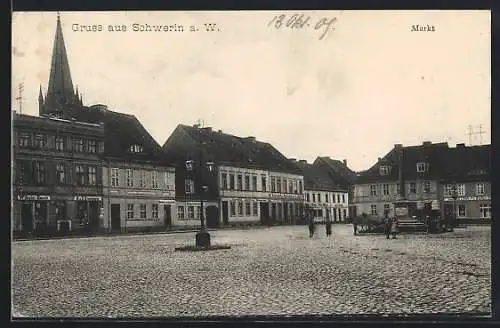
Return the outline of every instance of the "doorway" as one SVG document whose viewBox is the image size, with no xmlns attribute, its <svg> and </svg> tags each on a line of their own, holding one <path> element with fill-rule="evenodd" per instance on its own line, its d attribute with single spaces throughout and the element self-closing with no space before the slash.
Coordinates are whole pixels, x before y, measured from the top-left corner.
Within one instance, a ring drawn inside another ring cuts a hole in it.
<svg viewBox="0 0 500 328">
<path fill-rule="evenodd" d="M 21 214 L 21 225 L 22 231 L 26 232 L 24 233 L 29 233 L 33 231 L 33 221 L 32 204 L 30 203 L 22 203 Z"/>
<path fill-rule="evenodd" d="M 268 224 L 269 220 L 269 204 L 266 202 L 260 202 L 260 216 L 261 224 L 266 225 L 264 224 Z"/>
<path fill-rule="evenodd" d="M 172 220 L 171 205 L 164 205 L 164 224 L 165 228 L 171 228 L 172 224 Z"/>
<path fill-rule="evenodd" d="M 120 204 L 111 204 L 111 230 L 114 231 L 120 231 L 121 229 L 121 221 L 120 208 Z"/>
<path fill-rule="evenodd" d="M 91 232 L 95 232 L 98 230 L 99 226 L 99 203 L 94 201 L 90 202 L 89 203 L 89 231 Z"/>
<path fill-rule="evenodd" d="M 228 203 L 227 201 L 223 201 L 222 204 L 222 215 L 223 223 L 224 225 L 228 225 L 229 222 L 228 221 L 229 217 L 228 212 Z"/>
<path fill-rule="evenodd" d="M 210 228 L 216 228 L 218 225 L 219 212 L 217 207 L 213 205 L 211 205 L 206 208 L 207 223 L 207 227 Z"/>
</svg>

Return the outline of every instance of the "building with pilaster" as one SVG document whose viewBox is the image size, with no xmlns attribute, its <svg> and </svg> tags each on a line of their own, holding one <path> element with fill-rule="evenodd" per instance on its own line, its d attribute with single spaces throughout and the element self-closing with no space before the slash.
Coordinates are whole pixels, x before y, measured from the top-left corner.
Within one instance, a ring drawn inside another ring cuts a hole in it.
<svg viewBox="0 0 500 328">
<path fill-rule="evenodd" d="M 224 133 L 220 130 L 216 131 L 209 127 L 180 125 L 177 126 L 163 146 L 165 156 L 176 160 L 178 167 L 176 174 L 177 214 L 176 225 L 193 226 L 199 225 L 199 214 L 202 209 L 208 227 L 238 224 L 290 224 L 296 221 L 302 213 L 303 197 L 303 176 L 299 169 L 269 143 L 258 141 L 253 137 L 239 137 Z"/>
</svg>

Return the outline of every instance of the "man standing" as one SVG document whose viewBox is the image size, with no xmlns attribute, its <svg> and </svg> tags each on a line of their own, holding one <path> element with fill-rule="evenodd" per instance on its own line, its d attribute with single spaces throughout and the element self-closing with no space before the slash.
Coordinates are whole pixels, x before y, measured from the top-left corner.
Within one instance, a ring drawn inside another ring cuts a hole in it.
<svg viewBox="0 0 500 328">
<path fill-rule="evenodd" d="M 314 218 L 310 218 L 309 225 L 309 234 L 310 238 L 312 238 L 314 234 L 315 230 Z"/>
<path fill-rule="evenodd" d="M 391 220 L 388 215 L 388 211 L 385 211 L 384 214 L 384 230 L 386 237 L 386 239 L 390 239 L 391 227 Z"/>
</svg>

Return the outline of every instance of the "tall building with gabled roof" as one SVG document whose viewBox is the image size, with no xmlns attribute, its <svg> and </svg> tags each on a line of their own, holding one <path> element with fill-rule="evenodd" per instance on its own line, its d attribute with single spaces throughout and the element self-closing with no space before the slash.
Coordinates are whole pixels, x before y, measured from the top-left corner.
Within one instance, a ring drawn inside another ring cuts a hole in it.
<svg viewBox="0 0 500 328">
<path fill-rule="evenodd" d="M 40 85 L 39 96 L 39 115 L 59 115 L 64 113 L 66 105 L 82 105 L 82 99 L 80 94 L 78 94 L 78 87 L 74 90 L 67 53 L 62 30 L 60 15 L 58 13 L 51 62 L 48 86 L 46 95 L 43 97 L 42 87 Z"/>
</svg>

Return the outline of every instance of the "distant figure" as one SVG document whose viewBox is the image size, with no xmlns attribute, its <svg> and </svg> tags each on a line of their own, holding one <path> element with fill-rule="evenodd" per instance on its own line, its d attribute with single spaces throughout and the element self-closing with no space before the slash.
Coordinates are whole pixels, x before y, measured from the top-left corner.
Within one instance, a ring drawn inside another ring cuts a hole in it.
<svg viewBox="0 0 500 328">
<path fill-rule="evenodd" d="M 315 232 L 315 229 L 314 218 L 311 218 L 309 224 L 309 234 L 310 238 L 312 238 Z"/>
<path fill-rule="evenodd" d="M 329 237 L 331 236 L 332 232 L 332 225 L 330 220 L 327 220 L 325 228 L 326 228 L 326 236 Z"/>
<path fill-rule="evenodd" d="M 397 218 L 395 218 L 392 220 L 391 229 L 392 239 L 396 239 L 396 236 L 398 232 L 398 222 Z"/>
<path fill-rule="evenodd" d="M 391 220 L 388 215 L 388 211 L 385 212 L 384 223 L 384 230 L 386 237 L 386 239 L 390 239 L 391 227 Z"/>
<path fill-rule="evenodd" d="M 358 219 L 356 216 L 353 220 L 353 225 L 354 235 L 357 235 L 358 225 Z"/>
</svg>

